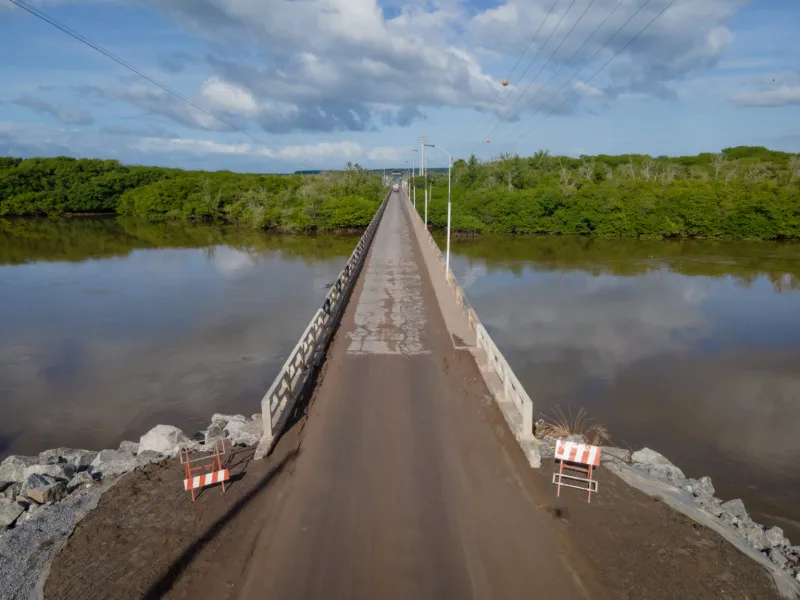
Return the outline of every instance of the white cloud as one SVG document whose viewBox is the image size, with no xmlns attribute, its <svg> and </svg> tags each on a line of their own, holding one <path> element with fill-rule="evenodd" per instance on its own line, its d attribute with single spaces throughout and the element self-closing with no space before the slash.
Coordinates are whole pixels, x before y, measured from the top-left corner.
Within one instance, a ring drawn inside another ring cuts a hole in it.
<svg viewBox="0 0 800 600">
<path fill-rule="evenodd" d="M 342 160 L 356 158 L 364 156 L 364 150 L 359 144 L 348 141 L 341 142 L 322 142 L 311 145 L 304 145 L 290 146 L 283 148 L 277 153 L 279 157 L 290 158 L 327 158 L 340 157 Z"/>
<path fill-rule="evenodd" d="M 254 115 L 258 110 L 258 105 L 252 93 L 245 88 L 234 85 L 221 80 L 218 76 L 212 76 L 203 83 L 201 90 L 202 95 L 210 104 L 212 108 L 220 108 L 238 114 L 249 116 Z"/>
<path fill-rule="evenodd" d="M 800 85 L 783 85 L 775 88 L 755 91 L 736 92 L 730 95 L 730 100 L 737 105 L 747 107 L 776 107 L 788 105 L 800 104 Z"/>
<path fill-rule="evenodd" d="M 199 154 L 236 154 L 273 156 L 273 152 L 266 148 L 255 147 L 248 144 L 235 144 L 219 143 L 214 141 L 185 138 L 150 138 L 141 138 L 132 144 L 131 148 L 145 152 L 171 152 L 175 151 Z"/>
</svg>

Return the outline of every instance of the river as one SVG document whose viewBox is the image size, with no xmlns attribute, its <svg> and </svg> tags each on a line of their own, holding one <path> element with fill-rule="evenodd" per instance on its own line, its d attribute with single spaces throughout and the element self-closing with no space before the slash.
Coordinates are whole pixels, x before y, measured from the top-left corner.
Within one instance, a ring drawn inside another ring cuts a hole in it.
<svg viewBox="0 0 800 600">
<path fill-rule="evenodd" d="M 359 240 L 357 235 L 291 236 L 185 223 L 157 223 L 121 218 L 85 218 L 55 221 L 37 220 L 0 220 L 0 422 L 0 458 L 11 453 L 32 454 L 57 446 L 95 449 L 116 448 L 122 439 L 138 440 L 143 433 L 159 422 L 178 426 L 190 434 L 206 427 L 213 412 L 252 414 L 260 411 L 260 400 Z"/>
<path fill-rule="evenodd" d="M 800 261 L 800 245 L 762 242 L 662 241 L 609 240 L 571 237 L 495 238 L 485 237 L 453 243 L 452 267 L 474 308 L 534 401 L 537 411 L 550 415 L 556 405 L 575 414 L 582 406 L 600 423 L 607 425 L 617 445 L 638 449 L 647 445 L 671 459 L 690 477 L 711 476 L 721 499 L 742 498 L 757 521 L 782 527 L 794 544 L 800 544 Z"/>
<path fill-rule="evenodd" d="M 757 521 L 781 526 L 794 543 L 800 543 L 800 257 L 800 245 L 759 242 L 646 241 L 545 237 L 483 237 L 453 242 L 453 268 L 477 312 L 535 402 L 537 411 L 546 414 L 556 405 L 575 411 L 580 407 L 609 428 L 615 443 L 637 449 L 646 445 L 664 453 L 692 478 L 710 474 L 721 498 L 742 497 Z M 261 398 L 359 239 L 354 235 L 293 236 L 198 224 L 149 222 L 121 217 L 57 220 L 0 220 L 0 403 L 0 458 L 11 453 L 33 454 L 55 446 L 112 448 L 123 439 L 135 440 L 156 423 L 174 424 L 191 433 L 204 428 L 213 412 L 255 413 Z"/>
</svg>

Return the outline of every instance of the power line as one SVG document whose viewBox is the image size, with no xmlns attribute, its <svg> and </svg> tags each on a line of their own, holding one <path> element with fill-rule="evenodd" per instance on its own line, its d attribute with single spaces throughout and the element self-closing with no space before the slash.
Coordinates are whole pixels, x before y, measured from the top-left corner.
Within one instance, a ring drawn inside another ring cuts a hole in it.
<svg viewBox="0 0 800 600">
<path fill-rule="evenodd" d="M 558 51 L 563 45 L 586 14 L 596 0 L 590 0 L 586 7 L 577 20 L 573 24 L 569 31 L 559 44 L 553 51 L 546 62 L 542 66 L 535 76 L 530 82 L 524 91 L 519 95 L 517 99 L 503 116 L 504 119 L 510 114 L 511 110 L 515 107 L 528 91 L 538 78 L 542 72 L 547 66 Z M 500 125 L 502 121 L 498 121 L 498 123 L 489 135 L 491 135 Z"/>
<path fill-rule="evenodd" d="M 648 5 L 651 0 L 644 0 L 637 10 L 633 12 L 595 52 L 592 56 L 583 63 L 573 74 L 570 78 L 565 81 L 559 89 L 549 95 L 540 105 L 528 119 L 529 120 L 533 119 L 550 100 L 555 96 L 571 81 L 577 76 L 579 72 L 589 65 L 600 52 L 607 47 L 614 38 Z M 626 0 L 621 0 L 609 14 L 595 29 L 580 47 L 562 64 L 561 68 L 573 58 L 589 41 L 599 29 L 614 13 Z M 554 79 L 555 75 L 548 82 L 548 84 Z M 559 69 L 556 74 L 561 70 Z"/>
<path fill-rule="evenodd" d="M 523 52 L 520 56 L 506 79 L 510 80 L 519 65 L 520 64 L 530 48 L 544 25 L 549 18 L 559 0 L 554 0 L 554 1 L 545 17 L 542 21 Z M 497 93 L 487 109 L 487 112 L 480 116 L 473 124 L 466 135 L 467 139 L 479 122 L 483 120 L 483 118 L 486 114 L 490 115 L 489 117 L 491 120 L 491 113 L 489 112 L 502 93 L 502 88 L 497 91 Z M 538 55 L 538 51 L 537 54 L 533 59 L 534 61 Z M 521 82 L 522 77 L 520 77 Z"/>
<path fill-rule="evenodd" d="M 547 38 L 541 46 L 520 77 L 518 82 L 522 81 L 527 73 L 533 65 L 541 52 L 548 43 L 574 4 L 575 4 L 576 0 L 571 0 L 571 2 L 567 9 L 561 16 L 558 22 L 551 31 Z M 510 93 L 504 100 L 500 107 L 501 109 L 510 96 Z M 498 117 L 498 121 L 502 118 Z"/>
<path fill-rule="evenodd" d="M 552 115 L 555 110 L 568 101 L 579 91 L 597 75 L 603 70 L 632 43 L 673 5 L 676 0 L 670 0 L 668 4 L 658 13 L 643 27 L 619 50 L 607 61 L 596 70 L 589 78 L 584 80 L 566 99 L 551 109 L 540 122 L 518 136 L 512 142 L 513 145 L 526 135 L 530 134 L 539 125 Z"/>
<path fill-rule="evenodd" d="M 227 120 L 204 108 L 175 90 L 143 72 L 136 67 L 66 26 L 62 24 L 42 11 L 29 5 L 23 0 L 8 0 L 13 4 L 51 25 L 97 51 L 156 86 L 200 111 L 238 132 L 243 134 L 257 143 L 266 146 L 263 142 L 251 134 Z"/>
</svg>

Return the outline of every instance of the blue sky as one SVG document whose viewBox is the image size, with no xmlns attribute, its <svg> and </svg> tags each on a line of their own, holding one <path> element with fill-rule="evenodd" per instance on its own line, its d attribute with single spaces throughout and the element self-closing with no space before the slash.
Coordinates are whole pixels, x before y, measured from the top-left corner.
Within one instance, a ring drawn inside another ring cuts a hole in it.
<svg viewBox="0 0 800 600">
<path fill-rule="evenodd" d="M 502 152 L 529 154 L 540 148 L 565 154 L 643 152 L 659 155 L 715 151 L 731 145 L 760 145 L 800 153 L 800 4 L 795 0 L 503 0 L 376 1 L 365 0 L 27 0 L 30 4 L 255 137 L 258 141 L 209 117 L 5 0 L 0 0 L 0 78 L 0 155 L 65 155 L 113 158 L 129 163 L 246 171 L 285 171 L 314 167 L 340 167 L 349 160 L 371 167 L 404 165 L 421 134 L 458 156 L 492 157 Z M 446 160 L 431 151 L 433 166 L 443 166 Z"/>
</svg>

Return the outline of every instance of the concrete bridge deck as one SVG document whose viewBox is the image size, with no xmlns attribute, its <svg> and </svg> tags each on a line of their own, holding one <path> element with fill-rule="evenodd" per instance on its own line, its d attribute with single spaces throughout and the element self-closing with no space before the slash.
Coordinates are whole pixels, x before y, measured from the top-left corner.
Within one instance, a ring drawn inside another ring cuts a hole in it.
<svg viewBox="0 0 800 600">
<path fill-rule="evenodd" d="M 281 493 L 272 495 L 238 598 L 440 599 L 445 598 L 582 598 L 584 589 L 560 557 L 545 511 L 536 510 L 533 475 L 487 390 L 470 352 L 454 348 L 402 196 L 396 192 L 391 198 L 319 380 L 288 483 Z"/>
</svg>

